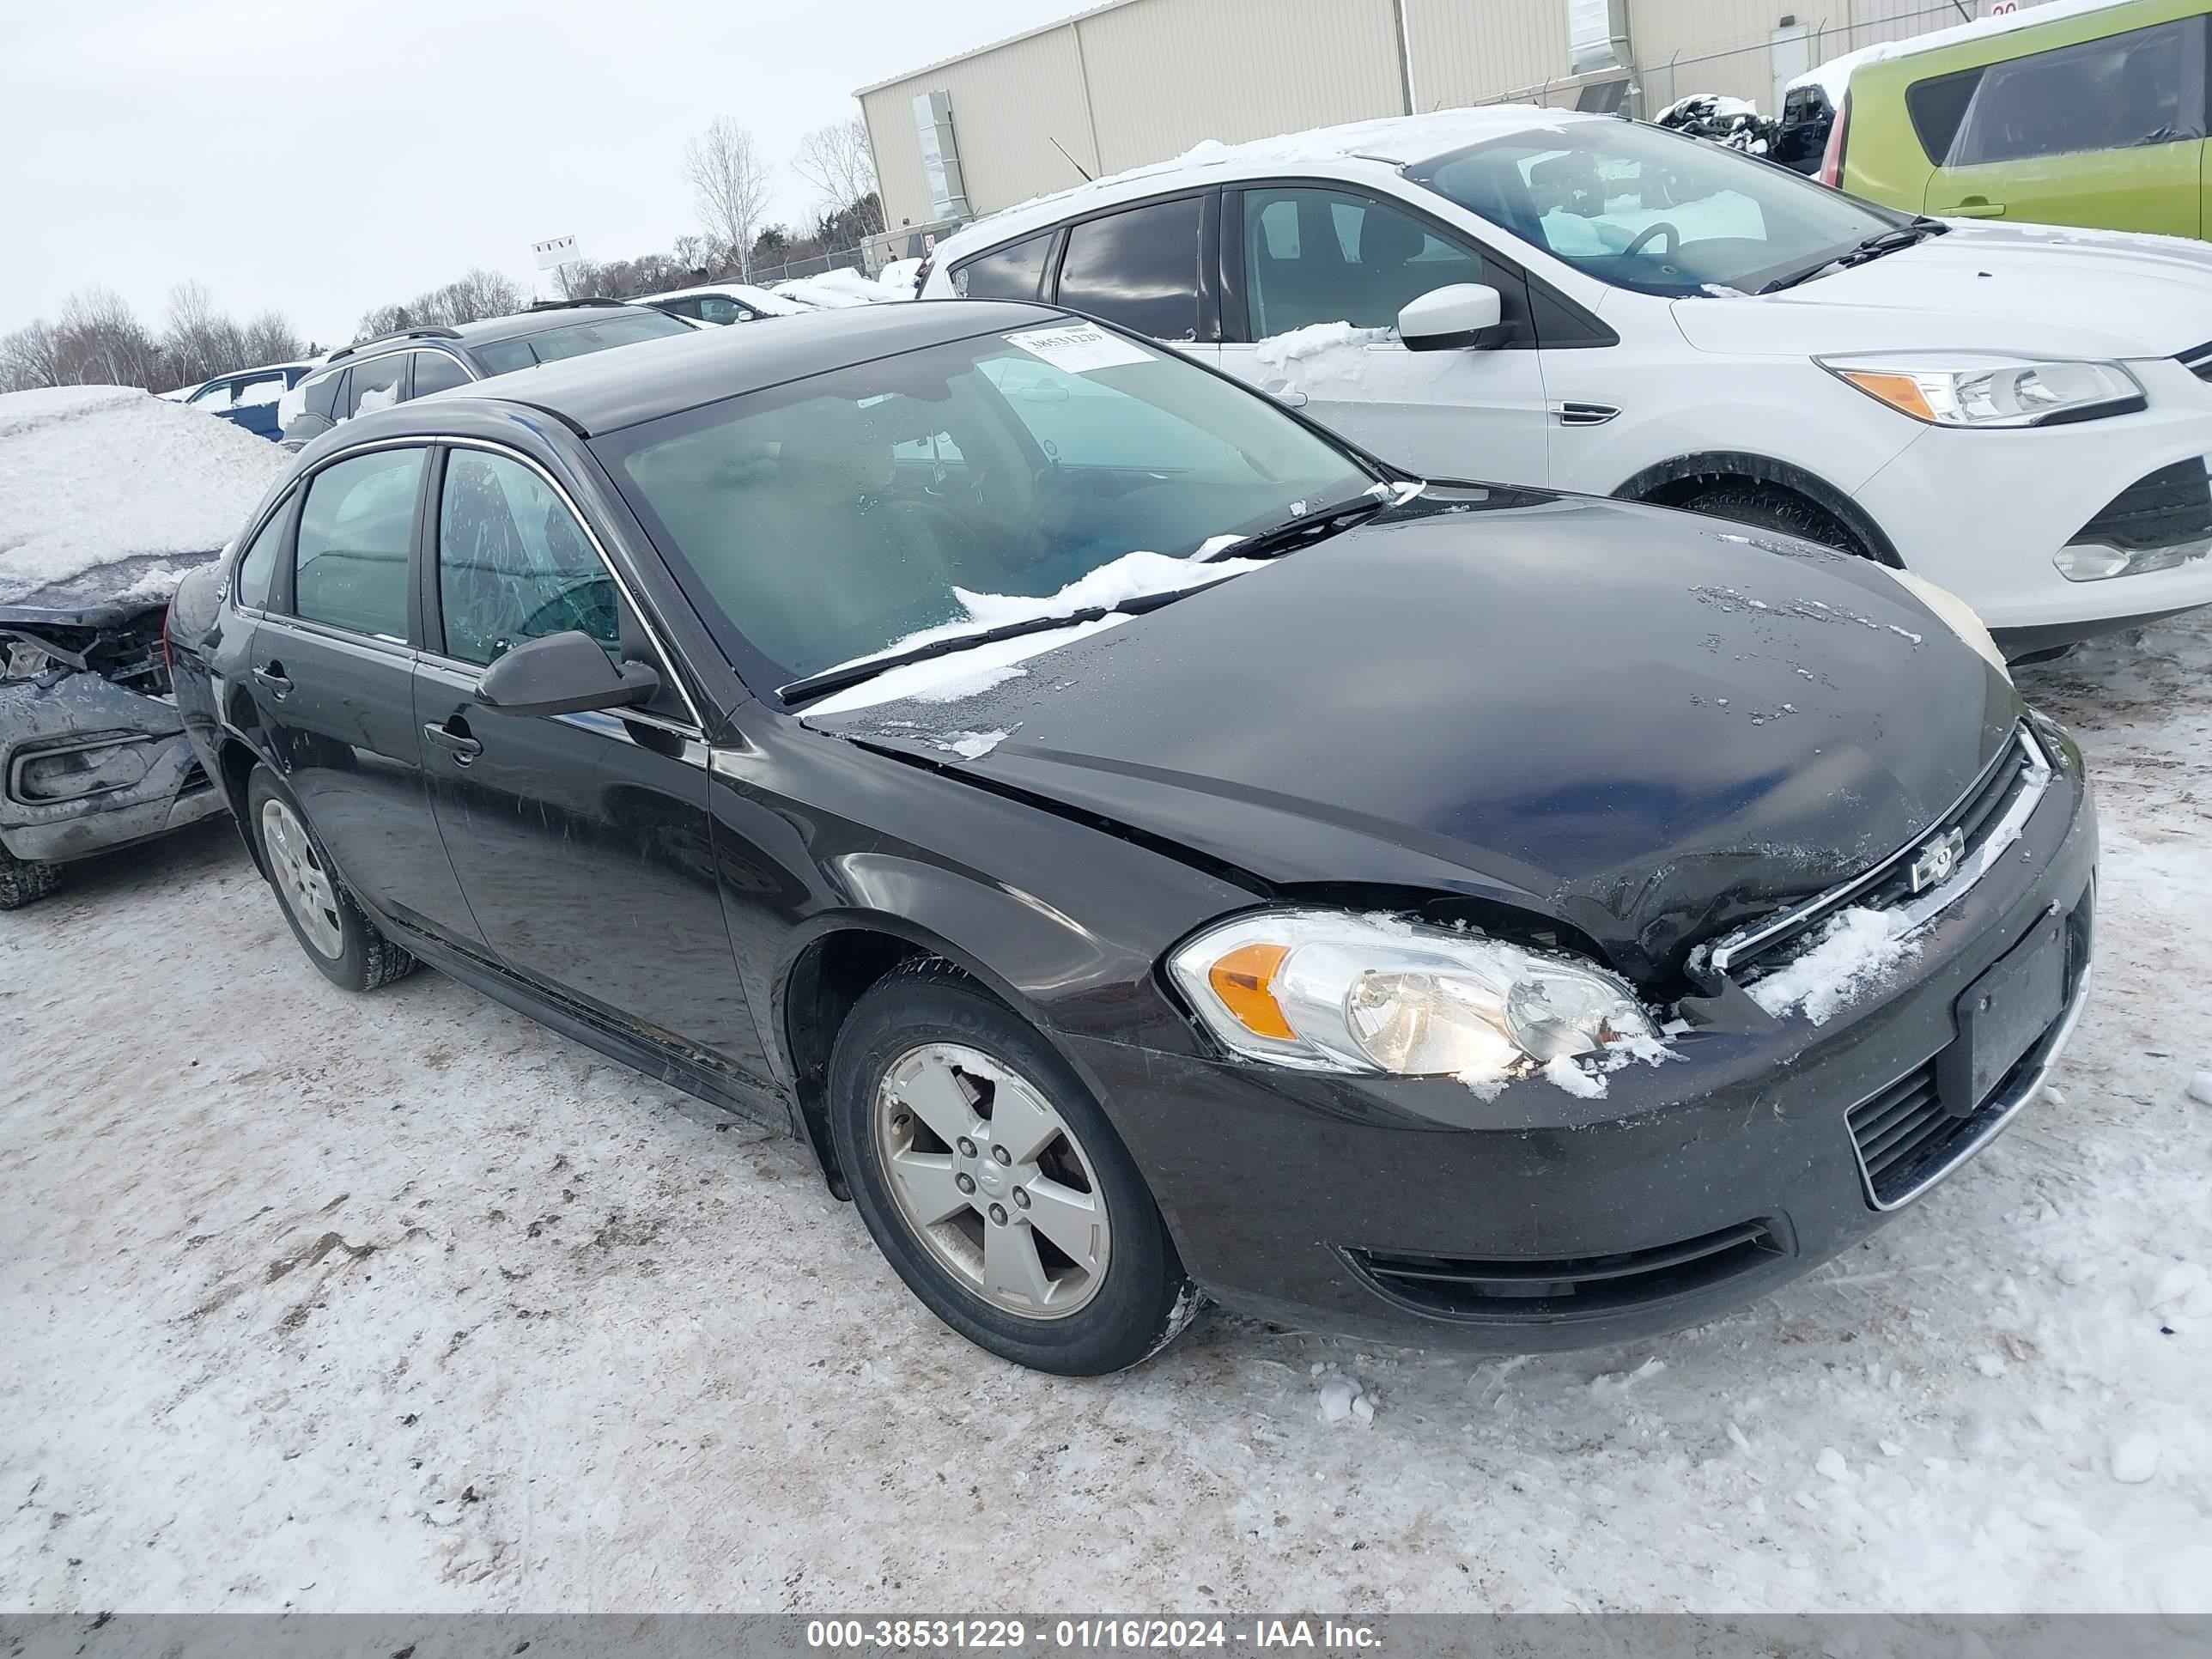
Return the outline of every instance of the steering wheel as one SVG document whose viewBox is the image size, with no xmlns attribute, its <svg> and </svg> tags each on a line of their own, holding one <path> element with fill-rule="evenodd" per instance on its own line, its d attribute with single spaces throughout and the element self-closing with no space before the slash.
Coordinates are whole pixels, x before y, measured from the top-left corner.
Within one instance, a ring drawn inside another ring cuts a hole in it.
<svg viewBox="0 0 2212 1659">
<path fill-rule="evenodd" d="M 1620 257 L 1625 259 L 1632 258 L 1640 254 L 1648 244 L 1662 234 L 1668 239 L 1668 252 L 1670 257 L 1679 250 L 1680 237 L 1676 227 L 1670 222 L 1659 222 L 1647 227 L 1632 239 Z"/>
</svg>

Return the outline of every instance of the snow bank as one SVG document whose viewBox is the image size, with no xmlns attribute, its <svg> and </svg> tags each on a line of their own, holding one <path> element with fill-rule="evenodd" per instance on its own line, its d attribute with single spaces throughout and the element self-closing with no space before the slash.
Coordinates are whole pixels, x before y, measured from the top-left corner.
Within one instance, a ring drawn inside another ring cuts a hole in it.
<svg viewBox="0 0 2212 1659">
<path fill-rule="evenodd" d="M 0 604 L 20 602 L 42 588 L 124 559 L 177 555 L 179 562 L 167 579 L 137 578 L 131 596 L 159 601 L 189 568 L 214 556 L 238 532 L 249 513 L 291 459 L 279 447 L 232 423 L 130 388 L 82 386 L 0 394 Z"/>
<path fill-rule="evenodd" d="M 895 656 L 937 641 L 1038 618 L 1061 617 L 1145 597 L 1194 589 L 1261 568 L 1265 561 L 1221 558 L 1203 563 L 1140 550 L 1101 566 L 1049 596 L 1004 595 L 953 589 L 967 618 L 920 630 L 839 668 Z M 1020 662 L 1129 618 L 1117 615 L 1058 632 L 1022 636 L 895 669 L 814 703 L 805 713 L 810 718 L 907 697 L 943 702 L 979 694 L 1022 672 Z"/>
<path fill-rule="evenodd" d="M 770 292 L 808 307 L 836 309 L 889 301 L 896 297 L 860 273 L 836 268 L 815 276 L 795 279 L 775 284 Z"/>
<path fill-rule="evenodd" d="M 1888 972 L 1917 948 L 1902 937 L 1906 923 L 1899 913 L 1855 907 L 1844 909 L 1827 925 L 1818 943 L 1787 967 L 1750 987 L 1750 996 L 1767 1012 L 1778 1017 L 1797 1010 L 1814 1025 L 1820 1025 L 1879 983 Z"/>
</svg>

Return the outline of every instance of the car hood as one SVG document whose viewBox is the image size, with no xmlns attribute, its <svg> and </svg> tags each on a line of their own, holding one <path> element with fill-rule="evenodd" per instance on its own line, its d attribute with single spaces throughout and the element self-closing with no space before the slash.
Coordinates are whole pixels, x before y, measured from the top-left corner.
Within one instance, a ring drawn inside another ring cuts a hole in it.
<svg viewBox="0 0 2212 1659">
<path fill-rule="evenodd" d="M 1366 526 L 1028 660 L 1019 675 L 953 702 L 890 702 L 805 722 L 1023 795 L 1282 894 L 1393 905 L 1449 896 L 1504 906 L 1574 930 L 1632 978 L 1673 974 L 1697 940 L 1861 872 L 1924 831 L 1979 775 L 2018 716 L 2010 686 L 1885 574 L 1863 562 L 1685 514 L 1577 497 L 1436 489 Z"/>
<path fill-rule="evenodd" d="M 1958 349 L 2123 359 L 2172 356 L 2212 340 L 2212 307 L 2205 297 L 2212 275 L 2212 246 L 2179 239 L 2043 227 L 1960 223 L 1943 235 L 1769 295 L 1677 301 L 1674 313 L 1691 345 L 1715 354 L 1796 355 L 1907 349 Z"/>
</svg>

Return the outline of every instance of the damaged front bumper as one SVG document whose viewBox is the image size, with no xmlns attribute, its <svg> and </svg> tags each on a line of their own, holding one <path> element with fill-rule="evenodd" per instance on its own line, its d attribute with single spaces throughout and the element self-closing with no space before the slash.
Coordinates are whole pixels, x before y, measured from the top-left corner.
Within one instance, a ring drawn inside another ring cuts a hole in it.
<svg viewBox="0 0 2212 1659">
<path fill-rule="evenodd" d="M 2052 728 L 2037 727 L 2052 760 L 2050 777 L 2011 838 L 1960 896 L 1924 919 L 1899 969 L 1823 1023 L 1764 1015 L 1741 993 L 1672 1043 L 1672 1060 L 1612 1072 L 1603 1098 L 1578 1098 L 1540 1079 L 1516 1083 L 1489 1102 L 1449 1079 L 1330 1077 L 1074 1037 L 1067 1045 L 1145 1167 L 1188 1267 L 1216 1299 L 1259 1316 L 1363 1338 L 1511 1353 L 1590 1346 L 1650 1336 L 1723 1315 L 1832 1258 L 1981 1151 L 2033 1097 L 2077 1018 L 2087 987 L 2098 836 L 2080 755 Z M 2027 967 L 2046 969 L 2057 1012 L 1994 1079 L 1974 1072 L 1972 1027 Z"/>
<path fill-rule="evenodd" d="M 103 629 L 88 641 L 66 625 L 0 612 L 0 658 L 8 672 L 0 681 L 0 848 L 24 862 L 64 862 L 157 836 L 223 810 L 224 802 L 191 751 L 152 642 Z"/>
</svg>

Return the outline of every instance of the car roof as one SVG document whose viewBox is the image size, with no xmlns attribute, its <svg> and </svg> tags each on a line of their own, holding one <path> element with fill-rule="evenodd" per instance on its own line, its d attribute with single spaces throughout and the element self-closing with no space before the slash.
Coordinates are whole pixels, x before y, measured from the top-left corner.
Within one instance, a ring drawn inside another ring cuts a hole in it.
<svg viewBox="0 0 2212 1659">
<path fill-rule="evenodd" d="M 743 301 L 761 310 L 776 314 L 795 314 L 809 309 L 758 286 L 739 281 L 698 284 L 636 297 L 631 303 L 657 307 L 663 301 L 697 297 L 725 297 Z"/>
<path fill-rule="evenodd" d="M 1394 169 L 1495 139 L 1617 118 L 1524 104 L 1503 104 L 1346 124 L 1232 144 L 1207 140 L 1170 160 L 1139 167 L 1003 210 L 941 239 L 934 256 L 939 269 L 976 251 L 1100 208 L 1178 189 L 1258 176 L 1271 176 L 1348 161 L 1379 162 Z"/>
<path fill-rule="evenodd" d="M 746 327 L 694 331 L 492 376 L 469 386 L 401 404 L 371 416 L 380 434 L 436 434 L 442 413 L 489 400 L 550 411 L 588 437 L 763 388 L 954 340 L 1048 322 L 1067 315 L 1060 308 L 1022 301 L 927 301 L 808 313 L 785 319 L 773 328 Z"/>
<path fill-rule="evenodd" d="M 613 312 L 651 309 L 641 301 L 611 301 L 575 304 L 551 302 L 546 307 L 445 327 L 429 325 L 381 335 L 337 349 L 315 369 L 333 370 L 396 351 L 444 349 L 449 351 L 532 336 L 556 329 L 580 325 Z"/>
</svg>

